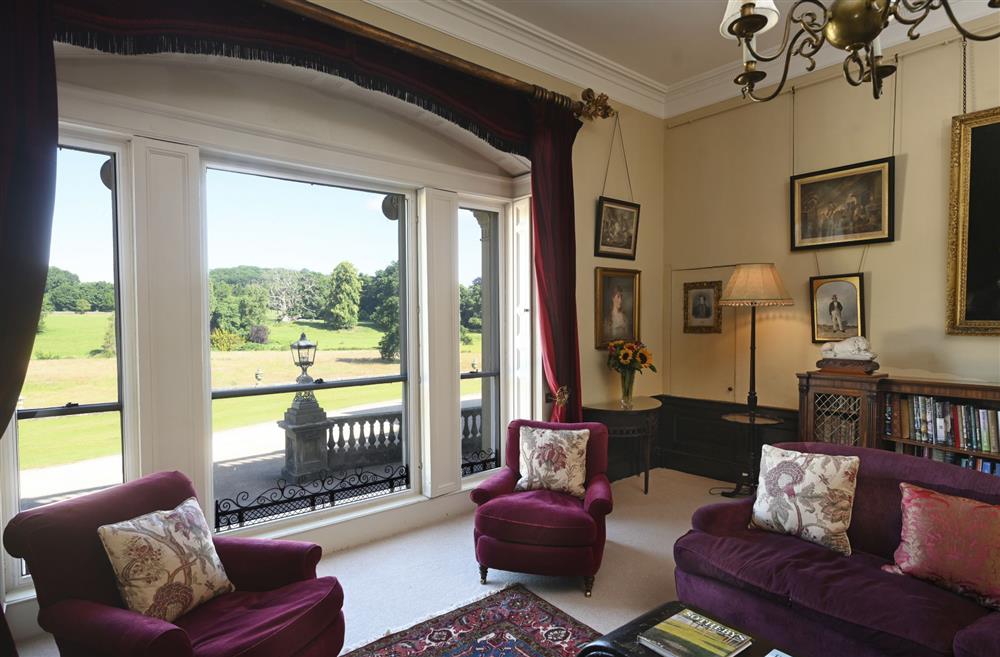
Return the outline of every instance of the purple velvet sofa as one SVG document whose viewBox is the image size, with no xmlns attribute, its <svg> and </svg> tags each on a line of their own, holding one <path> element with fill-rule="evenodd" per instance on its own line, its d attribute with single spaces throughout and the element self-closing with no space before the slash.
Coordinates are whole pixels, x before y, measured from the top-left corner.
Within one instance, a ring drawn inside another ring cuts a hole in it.
<svg viewBox="0 0 1000 657">
<path fill-rule="evenodd" d="M 942 492 L 1000 505 L 1000 477 L 887 451 L 817 443 L 786 443 L 778 446 L 805 452 L 860 456 L 861 462 L 849 536 L 854 553 L 849 558 L 804 540 L 748 528 L 753 499 L 701 507 L 692 518 L 693 529 L 674 544 L 676 586 L 680 600 L 778 645 L 797 657 L 1000 657 L 1000 613 L 984 608 L 972 600 L 914 578 L 882 572 L 879 567 L 891 561 L 901 533 L 900 484 L 901 480 Z"/>
<path fill-rule="evenodd" d="M 590 596 L 595 576 L 601 564 L 605 543 L 605 518 L 612 510 L 613 504 L 610 484 L 606 474 L 608 459 L 608 433 L 605 425 L 597 423 L 559 424 L 519 420 L 509 424 L 506 448 L 506 466 L 472 491 L 471 498 L 477 506 L 474 532 L 475 552 L 484 584 L 488 568 L 542 575 L 584 577 L 585 595 Z M 518 479 L 520 430 L 522 426 L 571 430 L 588 429 L 586 494 L 583 501 L 570 495 L 546 490 L 513 492 Z"/>
<path fill-rule="evenodd" d="M 320 546 L 308 543 L 216 536 L 214 544 L 236 591 L 214 598 L 171 623 L 124 609 L 110 564 L 97 533 L 97 526 L 133 518 L 152 511 L 171 509 L 196 494 L 189 480 L 179 472 L 162 472 L 92 494 L 22 512 L 13 518 L 4 532 L 4 545 L 13 556 L 24 558 L 32 574 L 40 609 L 38 618 L 40 626 L 53 634 L 62 657 L 336 657 L 342 647 L 344 635 L 343 592 L 335 577 L 316 578 L 315 568 L 321 556 Z"/>
</svg>

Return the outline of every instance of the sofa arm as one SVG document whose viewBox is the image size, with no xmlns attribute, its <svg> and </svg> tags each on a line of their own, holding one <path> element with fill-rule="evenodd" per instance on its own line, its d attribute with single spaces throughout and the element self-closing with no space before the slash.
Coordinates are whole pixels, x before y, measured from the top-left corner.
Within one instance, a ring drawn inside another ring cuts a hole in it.
<svg viewBox="0 0 1000 657">
<path fill-rule="evenodd" d="M 481 505 L 495 498 L 512 493 L 519 478 L 517 473 L 509 467 L 504 467 L 498 472 L 484 481 L 471 491 L 470 496 L 471 500 L 477 505 Z"/>
<path fill-rule="evenodd" d="M 140 654 L 146 657 L 185 657 L 194 655 L 188 634 L 179 627 L 160 619 L 149 617 L 133 611 L 80 599 L 65 599 L 42 608 L 38 616 L 39 625 L 62 641 L 84 648 L 87 653 L 106 655 L 110 657 L 133 657 Z"/>
<path fill-rule="evenodd" d="M 696 510 L 692 518 L 692 527 L 696 530 L 715 535 L 729 535 L 746 529 L 750 522 L 754 498 L 749 498 L 734 502 L 718 503 L 702 507 Z"/>
<path fill-rule="evenodd" d="M 956 657 L 982 657 L 1000 655 L 1000 612 L 994 612 L 980 618 L 975 622 L 959 631 L 955 636 L 953 644 L 953 651 Z"/>
<path fill-rule="evenodd" d="M 256 591 L 272 590 L 291 583 L 316 578 L 316 566 L 322 555 L 321 547 L 309 542 L 216 536 L 214 540 L 215 546 L 227 574 L 237 590 Z"/>
<path fill-rule="evenodd" d="M 593 476 L 587 483 L 586 494 L 584 500 L 584 510 L 595 518 L 598 518 L 610 514 L 613 508 L 613 502 L 610 482 L 605 474 L 601 473 Z"/>
</svg>

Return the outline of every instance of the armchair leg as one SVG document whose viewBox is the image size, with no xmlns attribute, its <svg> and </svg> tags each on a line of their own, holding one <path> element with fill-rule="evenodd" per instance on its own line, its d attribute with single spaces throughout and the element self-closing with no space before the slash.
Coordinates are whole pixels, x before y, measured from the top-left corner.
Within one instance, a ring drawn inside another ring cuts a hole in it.
<svg viewBox="0 0 1000 657">
<path fill-rule="evenodd" d="M 588 576 L 584 578 L 584 588 L 585 596 L 589 598 L 592 594 L 593 585 L 595 580 L 594 576 Z"/>
<path fill-rule="evenodd" d="M 481 580 L 481 584 L 487 584 L 487 579 L 488 567 L 480 564 L 479 568 Z"/>
</svg>

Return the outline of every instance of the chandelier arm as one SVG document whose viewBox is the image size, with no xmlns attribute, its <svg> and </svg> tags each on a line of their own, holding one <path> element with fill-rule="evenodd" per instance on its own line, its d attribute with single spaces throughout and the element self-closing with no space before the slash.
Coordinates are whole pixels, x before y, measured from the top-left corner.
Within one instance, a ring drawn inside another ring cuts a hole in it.
<svg viewBox="0 0 1000 657">
<path fill-rule="evenodd" d="M 843 63 L 843 72 L 848 83 L 855 87 L 860 86 L 863 82 L 865 66 L 857 51 L 852 51 L 845 59 Z M 857 65 L 858 69 L 858 75 L 855 79 L 851 72 L 851 64 Z"/>
<path fill-rule="evenodd" d="M 789 43 L 789 37 L 793 23 L 803 26 L 799 29 L 804 29 L 814 36 L 822 32 L 825 22 L 819 22 L 815 13 L 808 11 L 796 17 L 795 12 L 804 5 L 812 5 L 819 9 L 822 15 L 826 17 L 826 7 L 818 0 L 797 0 L 790 10 L 786 20 L 782 42 L 773 56 L 767 56 L 755 51 L 750 38 L 744 40 L 750 54 L 757 62 L 770 62 L 779 59 L 784 53 L 786 47 Z"/>
<path fill-rule="evenodd" d="M 892 6 L 892 15 L 900 24 L 909 26 L 907 33 L 909 40 L 916 40 L 920 36 L 916 31 L 920 24 L 927 18 L 931 11 L 935 10 L 941 7 L 942 0 L 898 0 L 900 1 Z M 901 7 L 913 15 L 909 16 L 901 14 Z"/>
<path fill-rule="evenodd" d="M 744 96 L 756 102 L 767 102 L 778 96 L 782 91 L 788 77 L 791 59 L 796 53 L 796 44 L 800 37 L 809 32 L 804 28 L 800 28 L 788 45 L 788 49 L 785 52 L 785 61 L 783 66 L 782 75 L 774 92 L 766 96 L 756 96 L 754 93 L 754 86 L 751 82 L 743 90 Z"/>
<path fill-rule="evenodd" d="M 941 3 L 951 21 L 960 34 L 970 40 L 977 41 L 989 41 L 995 39 L 1000 38 L 1000 31 L 991 34 L 983 35 L 976 34 L 969 31 L 961 25 L 954 13 L 949 0 L 940 0 Z"/>
</svg>

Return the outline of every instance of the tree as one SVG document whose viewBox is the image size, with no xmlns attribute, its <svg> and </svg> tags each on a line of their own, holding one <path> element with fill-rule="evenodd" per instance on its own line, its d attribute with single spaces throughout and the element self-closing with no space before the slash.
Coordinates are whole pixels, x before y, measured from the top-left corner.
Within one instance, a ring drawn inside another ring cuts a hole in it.
<svg viewBox="0 0 1000 657">
<path fill-rule="evenodd" d="M 477 277 L 469 287 L 459 284 L 460 310 L 460 319 L 461 325 L 470 330 L 477 331 L 481 331 L 482 323 L 482 296 L 481 291 L 482 283 L 482 279 Z"/>
<path fill-rule="evenodd" d="M 74 308 L 75 312 L 82 314 L 91 311 L 92 307 L 90 302 L 84 298 L 80 298 L 75 301 Z"/>
<path fill-rule="evenodd" d="M 79 296 L 88 300 L 95 311 L 108 312 L 114 311 L 115 307 L 115 294 L 114 287 L 111 283 L 103 281 L 80 283 L 78 287 L 79 291 Z"/>
<path fill-rule="evenodd" d="M 79 286 L 80 281 L 78 276 L 68 271 L 55 267 L 49 267 L 46 282 L 45 293 L 48 294 L 54 310 L 61 311 L 76 311 L 75 303 L 80 296 Z"/>
<path fill-rule="evenodd" d="M 260 284 L 252 284 L 245 287 L 239 298 L 239 332 L 245 337 L 253 326 L 264 324 L 268 318 L 268 294 L 266 288 Z"/>
<path fill-rule="evenodd" d="M 324 317 L 330 327 L 336 330 L 351 329 L 357 325 L 362 283 L 356 268 L 349 262 L 345 261 L 338 264 L 331 275 L 329 295 Z"/>
<path fill-rule="evenodd" d="M 269 307 L 275 311 L 279 321 L 290 321 L 296 318 L 296 306 L 298 301 L 299 283 L 300 273 L 285 269 L 276 269 L 271 271 L 267 281 L 267 286 L 269 297 Z"/>
<path fill-rule="evenodd" d="M 116 334 L 115 319 L 113 315 L 107 320 L 105 333 L 99 353 L 105 357 L 114 357 L 116 354 Z"/>
<path fill-rule="evenodd" d="M 210 329 L 238 335 L 245 340 L 252 327 L 266 323 L 267 318 L 268 304 L 268 292 L 261 284 L 251 284 L 240 290 L 236 290 L 230 283 L 209 280 L 210 316 Z"/>
<path fill-rule="evenodd" d="M 376 272 L 369 283 L 367 303 L 371 304 L 368 319 L 379 331 L 388 332 L 393 327 L 398 328 L 399 318 L 399 271 L 398 262 L 394 261 L 385 268 Z"/>
<path fill-rule="evenodd" d="M 49 313 L 53 310 L 51 301 L 48 294 L 44 294 L 43 297 L 42 305 L 38 324 L 36 329 L 36 333 L 41 333 L 45 331 L 46 319 Z"/>
</svg>

